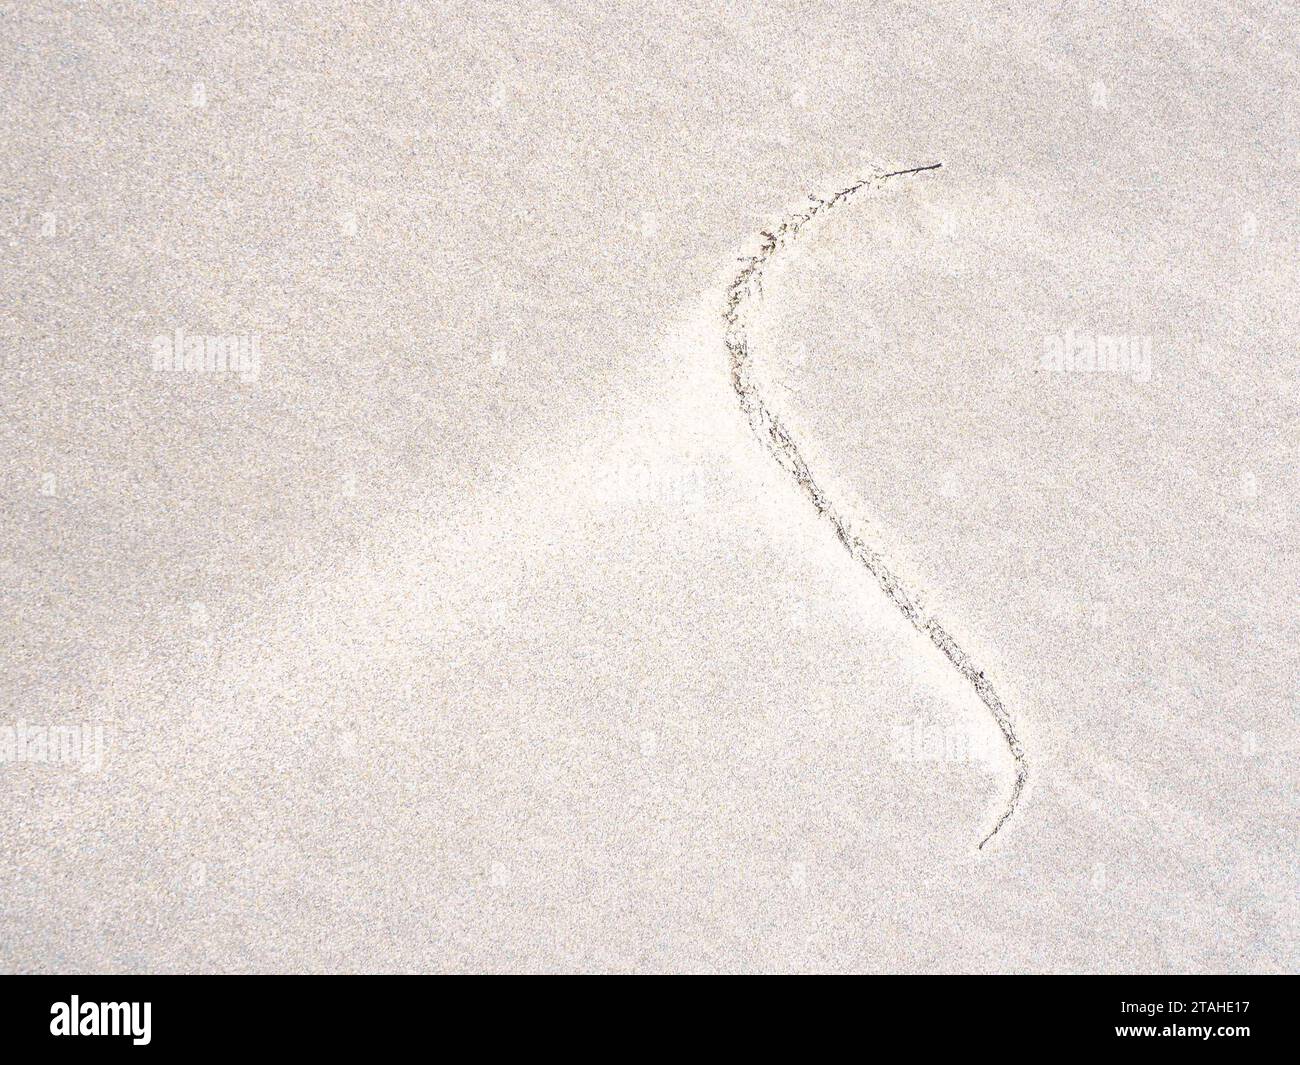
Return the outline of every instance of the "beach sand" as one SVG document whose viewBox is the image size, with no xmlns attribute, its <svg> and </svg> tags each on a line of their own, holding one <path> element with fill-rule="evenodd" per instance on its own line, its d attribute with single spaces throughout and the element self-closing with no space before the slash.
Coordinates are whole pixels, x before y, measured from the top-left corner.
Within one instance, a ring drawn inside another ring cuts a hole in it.
<svg viewBox="0 0 1300 1065">
<path fill-rule="evenodd" d="M 92 11 L 37 1 L 4 13 L 5 274 L 0 659 L 10 748 L 0 769 L 0 967 L 7 971 L 1282 971 L 1296 968 L 1297 456 L 1295 38 L 1284 15 L 1245 4 L 1064 12 L 831 5 L 679 5 L 660 13 L 582 3 L 352 5 L 98 4 Z M 774 260 L 749 318 L 755 369 L 817 474 L 995 687 L 1013 720 L 1031 775 L 1012 818 L 979 850 L 1007 802 L 1015 766 L 986 704 L 852 557 L 751 430 L 728 374 L 725 292 L 766 228 L 846 182 L 934 162 L 819 217 Z M 1125 337 L 1123 369 L 1052 368 L 1050 353 Z M 198 336 L 239 368 L 163 365 Z"/>
</svg>

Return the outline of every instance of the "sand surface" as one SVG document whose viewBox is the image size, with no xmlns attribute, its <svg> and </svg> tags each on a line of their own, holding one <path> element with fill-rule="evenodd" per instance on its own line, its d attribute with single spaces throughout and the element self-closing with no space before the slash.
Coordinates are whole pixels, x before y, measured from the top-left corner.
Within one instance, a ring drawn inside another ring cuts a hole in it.
<svg viewBox="0 0 1300 1065">
<path fill-rule="evenodd" d="M 1286 971 L 1300 960 L 1296 875 L 1300 550 L 1296 526 L 1299 431 L 1296 20 L 1268 5 L 981 6 L 484 4 L 188 5 L 28 3 L 1 9 L 5 305 L 0 313 L 0 656 L 6 737 L 76 726 L 66 758 L 20 743 L 0 751 L 0 967 L 7 971 Z M 747 319 L 756 373 L 818 478 L 993 684 L 1013 719 L 1031 774 L 1012 818 L 978 851 L 1006 804 L 1015 766 L 978 693 L 851 556 L 749 427 L 728 372 L 725 293 L 765 229 L 862 176 L 934 163 L 819 215 L 772 259 Z M 179 333 L 242 342 L 243 372 L 154 368 Z M 1126 365 L 1052 367 L 1051 352 L 1122 338 Z"/>
</svg>

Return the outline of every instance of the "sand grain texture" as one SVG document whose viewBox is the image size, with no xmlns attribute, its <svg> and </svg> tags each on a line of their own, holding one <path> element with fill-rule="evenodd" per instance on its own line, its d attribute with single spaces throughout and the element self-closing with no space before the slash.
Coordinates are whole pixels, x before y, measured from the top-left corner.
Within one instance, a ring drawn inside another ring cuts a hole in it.
<svg viewBox="0 0 1300 1065">
<path fill-rule="evenodd" d="M 0 762 L 0 968 L 9 971 L 1282 971 L 1296 968 L 1297 455 L 1295 33 L 1285 13 L 1236 2 L 1185 9 L 692 4 L 662 12 L 579 3 L 57 5 L 41 0 L 1 9 L 4 248 L 0 653 L 5 726 L 102 726 L 107 746 L 97 770 L 36 757 Z M 1011 821 L 977 851 L 1005 804 L 1015 768 L 993 714 L 935 641 L 912 626 L 755 440 L 731 383 L 721 314 L 739 246 L 830 181 L 942 159 L 942 179 L 899 182 L 867 210 L 837 209 L 772 264 L 746 334 L 807 466 L 998 691 L 1034 772 Z M 1044 372 L 1045 341 L 1064 332 L 1149 337 L 1151 375 Z M 155 342 L 176 334 L 258 337 L 256 374 L 155 370 Z"/>
</svg>

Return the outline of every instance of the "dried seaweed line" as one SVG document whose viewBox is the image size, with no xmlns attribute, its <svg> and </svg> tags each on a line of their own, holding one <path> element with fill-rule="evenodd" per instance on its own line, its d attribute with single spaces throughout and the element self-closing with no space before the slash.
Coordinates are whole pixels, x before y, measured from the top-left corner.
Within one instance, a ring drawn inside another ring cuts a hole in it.
<svg viewBox="0 0 1300 1065">
<path fill-rule="evenodd" d="M 1028 763 L 1010 715 L 983 672 L 977 668 L 935 617 L 927 617 L 920 603 L 877 552 L 855 535 L 848 519 L 836 507 L 811 472 L 793 437 L 758 388 L 744 321 L 749 302 L 762 294 L 763 271 L 778 251 L 789 244 L 814 217 L 845 202 L 865 188 L 882 188 L 890 179 L 939 168 L 939 163 L 907 170 L 873 174 L 824 199 L 814 196 L 806 209 L 789 216 L 776 226 L 760 232 L 758 254 L 741 259 L 742 268 L 727 290 L 723 318 L 733 387 L 753 432 L 776 462 L 788 472 L 819 514 L 829 520 L 839 540 L 853 559 L 869 572 L 890 601 L 917 630 L 925 634 L 972 687 L 992 715 L 1015 762 L 1015 780 L 1006 808 L 977 847 L 981 850 L 1013 816 L 1028 778 Z"/>
</svg>

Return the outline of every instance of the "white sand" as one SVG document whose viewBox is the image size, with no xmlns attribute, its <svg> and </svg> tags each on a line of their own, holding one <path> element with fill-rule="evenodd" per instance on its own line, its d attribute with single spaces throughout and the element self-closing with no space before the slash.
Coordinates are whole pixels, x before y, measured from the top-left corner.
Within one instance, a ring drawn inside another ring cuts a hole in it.
<svg viewBox="0 0 1300 1065">
<path fill-rule="evenodd" d="M 7 725 L 102 727 L 106 750 L 98 770 L 32 757 L 0 763 L 0 967 L 10 971 L 145 970 L 1288 970 L 1298 963 L 1295 852 L 1298 652 L 1295 37 L 1287 18 L 1235 4 L 1120 15 L 715 5 L 657 14 L 586 4 L 313 5 L 286 17 L 225 4 L 65 7 L 33 2 L 4 13 L 5 274 L 0 654 Z M 752 340 L 809 455 L 997 686 L 1023 739 L 1033 775 L 1015 816 L 984 851 L 974 850 L 1007 799 L 1010 763 L 987 711 L 943 657 L 899 615 L 749 433 L 727 375 L 721 306 L 741 248 L 801 197 L 847 177 L 934 161 L 944 168 L 831 215 L 802 237 L 765 288 Z M 1150 337 L 1152 375 L 1035 373 L 1047 337 L 1068 331 Z M 259 337 L 257 378 L 152 369 L 153 338 L 175 332 Z"/>
</svg>

